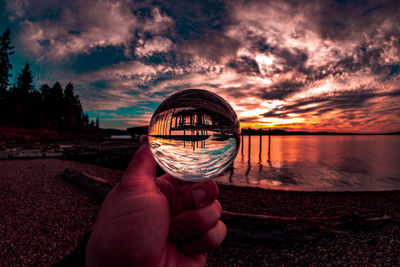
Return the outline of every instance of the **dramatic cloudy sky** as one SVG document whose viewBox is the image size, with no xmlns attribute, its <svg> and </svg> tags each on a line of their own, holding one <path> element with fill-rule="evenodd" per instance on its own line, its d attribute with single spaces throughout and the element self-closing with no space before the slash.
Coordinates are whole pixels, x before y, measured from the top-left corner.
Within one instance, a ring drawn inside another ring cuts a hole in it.
<svg viewBox="0 0 400 267">
<path fill-rule="evenodd" d="M 11 58 L 15 71 L 19 71 L 27 61 L 33 68 L 37 85 L 59 81 L 65 84 L 69 81 L 73 82 L 86 110 L 91 117 L 99 116 L 102 127 L 125 128 L 131 126 L 146 125 L 158 104 L 168 95 L 183 88 L 204 88 L 220 94 L 231 104 L 240 118 L 242 127 L 291 129 L 315 131 L 323 130 L 349 132 L 387 132 L 400 130 L 400 1 L 231 1 L 183 1 L 41 0 L 0 0 L 1 32 L 10 27 L 17 54 Z"/>
</svg>

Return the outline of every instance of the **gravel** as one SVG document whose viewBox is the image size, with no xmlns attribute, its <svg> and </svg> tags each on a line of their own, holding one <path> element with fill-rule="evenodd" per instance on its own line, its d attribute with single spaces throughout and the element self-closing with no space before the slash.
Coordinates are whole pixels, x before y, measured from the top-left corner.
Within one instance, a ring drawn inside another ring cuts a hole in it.
<svg viewBox="0 0 400 267">
<path fill-rule="evenodd" d="M 0 259 L 0 266 L 46 266 L 57 262 L 75 248 L 79 241 L 91 228 L 102 202 L 94 196 L 84 191 L 75 185 L 56 176 L 66 169 L 74 169 L 95 175 L 112 179 L 117 179 L 123 174 L 121 172 L 81 163 L 64 161 L 56 159 L 35 159 L 31 160 L 8 160 L 0 161 Z"/>
<path fill-rule="evenodd" d="M 240 188 L 220 185 L 220 202 L 225 210 L 230 211 L 281 216 L 333 216 L 354 213 L 362 216 L 371 217 L 389 215 L 393 219 L 370 229 L 357 229 L 341 231 L 333 235 L 318 240 L 303 242 L 266 242 L 262 244 L 236 243 L 227 238 L 219 249 L 208 255 L 208 266 L 360 266 L 400 266 L 400 192 L 369 192 L 345 193 L 272 191 L 250 188 Z M 79 241 L 91 228 L 101 205 L 100 199 L 58 176 L 64 169 L 72 169 L 116 181 L 122 176 L 123 172 L 77 162 L 65 161 L 57 159 L 31 159 L 27 160 L 0 160 L 0 266 L 47 266 L 58 262 L 77 246 Z"/>
<path fill-rule="evenodd" d="M 230 211 L 280 216 L 339 216 L 354 213 L 364 217 L 381 217 L 385 215 L 391 216 L 392 220 L 377 224 L 371 228 L 339 231 L 332 236 L 328 236 L 318 240 L 302 242 L 267 242 L 260 244 L 235 243 L 229 241 L 229 234 L 219 249 L 208 255 L 208 266 L 400 266 L 400 204 L 400 191 L 376 192 L 305 192 L 275 191 L 250 188 L 238 188 L 220 185 L 220 195 L 219 200 L 224 209 Z"/>
</svg>

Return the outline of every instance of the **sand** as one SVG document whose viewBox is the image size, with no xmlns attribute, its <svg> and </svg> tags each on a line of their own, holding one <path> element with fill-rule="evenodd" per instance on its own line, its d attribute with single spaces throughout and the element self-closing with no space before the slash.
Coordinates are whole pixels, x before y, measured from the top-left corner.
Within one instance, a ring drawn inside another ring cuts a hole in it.
<svg viewBox="0 0 400 267">
<path fill-rule="evenodd" d="M 237 243 L 227 240 L 219 249 L 209 255 L 208 266 L 283 266 L 300 265 L 319 266 L 324 265 L 381 266 L 400 266 L 400 195 L 398 191 L 386 192 L 331 193 L 323 192 L 297 192 L 275 191 L 250 188 L 239 188 L 221 185 L 219 200 L 226 211 L 282 216 L 332 216 L 356 213 L 362 216 L 371 217 L 387 215 L 391 216 L 392 220 L 369 230 L 357 229 L 341 231 L 332 236 L 324 237 L 318 240 L 301 242 L 278 242 L 270 241 L 260 244 L 252 244 L 245 242 Z M 73 169 L 116 181 L 121 177 L 122 172 L 82 163 L 52 159 L 32 159 L 28 160 L 0 160 L 0 261 L 3 266 L 47 266 L 58 262 L 77 246 L 78 242 L 91 228 L 101 205 L 101 200 L 73 184 L 57 176 L 66 169 Z"/>
</svg>

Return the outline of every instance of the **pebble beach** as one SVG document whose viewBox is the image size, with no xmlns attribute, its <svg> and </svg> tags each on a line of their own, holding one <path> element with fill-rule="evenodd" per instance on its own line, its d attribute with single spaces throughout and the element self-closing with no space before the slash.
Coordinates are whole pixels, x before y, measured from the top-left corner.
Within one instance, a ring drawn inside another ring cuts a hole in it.
<svg viewBox="0 0 400 267">
<path fill-rule="evenodd" d="M 316 240 L 300 242 L 286 241 L 267 241 L 263 243 L 234 242 L 229 240 L 229 232 L 227 239 L 218 250 L 209 254 L 207 266 L 291 266 L 295 265 L 316 266 L 335 266 L 339 265 L 358 266 L 400 266 L 400 191 L 374 192 L 308 192 L 276 191 L 253 188 L 242 188 L 220 185 L 220 201 L 224 210 L 235 212 L 279 216 L 339 216 L 351 213 L 366 217 L 376 217 L 389 216 L 390 220 L 368 230 L 360 229 L 345 230 Z M 90 231 L 101 205 L 102 200 L 72 183 L 61 178 L 59 174 L 68 169 L 75 170 L 117 182 L 124 172 L 83 163 L 56 159 L 0 160 L 0 262 L 2 266 L 49 266 L 60 261 L 74 249 L 85 234 Z"/>
</svg>

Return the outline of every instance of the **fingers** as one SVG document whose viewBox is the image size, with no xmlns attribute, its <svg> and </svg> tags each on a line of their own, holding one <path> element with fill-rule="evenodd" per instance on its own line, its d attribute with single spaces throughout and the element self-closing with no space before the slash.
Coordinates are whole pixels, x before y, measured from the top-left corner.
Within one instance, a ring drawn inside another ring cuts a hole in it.
<svg viewBox="0 0 400 267">
<path fill-rule="evenodd" d="M 221 216 L 222 209 L 221 206 L 216 199 L 213 203 L 205 207 L 197 209 L 190 209 L 183 212 L 177 216 L 172 219 L 169 232 L 169 239 L 173 241 L 181 241 L 198 235 L 207 231 L 217 224 L 218 221 Z"/>
<path fill-rule="evenodd" d="M 155 186 L 156 167 L 156 163 L 151 153 L 147 139 L 144 142 L 137 151 L 134 156 L 128 167 L 121 180 L 120 187 L 133 187 L 138 190 L 146 190 L 150 189 L 154 190 Z"/>
<path fill-rule="evenodd" d="M 198 236 L 186 241 L 181 244 L 181 248 L 185 254 L 189 255 L 202 254 L 200 253 L 210 252 L 214 250 L 219 247 L 225 238 L 227 233 L 227 230 L 225 225 L 222 221 L 218 221 L 216 225 L 206 232 Z"/>
<path fill-rule="evenodd" d="M 171 220 L 168 239 L 179 244 L 184 253 L 190 255 L 199 255 L 205 252 L 212 251 L 220 245 L 226 236 L 226 226 L 219 220 L 221 216 L 222 208 L 216 199 L 219 192 L 217 185 L 214 180 L 198 183 L 192 183 L 186 182 L 176 179 L 168 174 L 166 174 L 156 179 L 156 183 L 159 189 L 168 200 L 170 207 L 170 212 Z"/>
<path fill-rule="evenodd" d="M 185 210 L 187 209 L 183 200 L 183 196 L 181 192 L 179 191 L 180 187 L 178 183 L 178 180 L 167 174 L 164 175 L 156 179 L 156 183 L 159 189 L 162 193 L 168 200 L 168 201 L 170 208 L 170 214 L 171 218 L 172 218 L 181 213 Z"/>
<path fill-rule="evenodd" d="M 190 183 L 179 180 L 175 178 L 168 174 L 166 174 L 156 179 L 156 182 L 161 192 L 166 196 L 169 201 L 170 205 L 171 217 L 174 217 L 182 212 L 187 209 L 194 209 L 204 207 L 210 204 L 217 198 L 219 191 L 217 185 L 214 180 L 210 180 L 205 182 L 197 183 Z"/>
<path fill-rule="evenodd" d="M 200 208 L 210 204 L 217 198 L 219 191 L 217 185 L 214 180 L 210 180 L 205 182 L 199 183 L 190 184 L 190 186 L 185 190 L 184 195 L 184 201 L 187 207 L 192 208 Z"/>
</svg>

